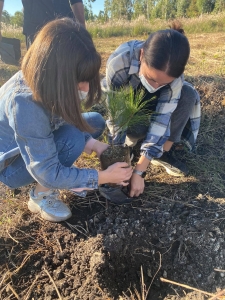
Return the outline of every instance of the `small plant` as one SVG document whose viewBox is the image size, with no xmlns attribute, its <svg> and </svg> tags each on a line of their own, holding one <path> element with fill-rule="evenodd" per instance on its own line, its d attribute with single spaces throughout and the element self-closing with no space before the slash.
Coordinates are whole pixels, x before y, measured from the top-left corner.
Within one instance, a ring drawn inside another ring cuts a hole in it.
<svg viewBox="0 0 225 300">
<path fill-rule="evenodd" d="M 112 128 L 111 133 L 112 136 L 111 147 L 104 151 L 100 158 L 101 162 L 102 168 L 105 169 L 110 165 L 116 162 L 120 162 L 125 161 L 130 165 L 130 160 L 129 147 L 128 147 L 122 143 L 125 142 L 121 140 L 120 145 L 114 145 L 114 139 L 117 134 L 119 134 L 121 138 L 123 137 L 128 127 L 132 126 L 134 128 L 139 125 L 145 125 L 149 123 L 149 119 L 152 111 L 146 108 L 145 109 L 147 101 L 142 101 L 145 95 L 145 90 L 134 91 L 132 87 L 127 88 L 123 88 L 119 89 L 119 90 L 107 92 L 107 110 L 109 119 L 110 127 Z"/>
<path fill-rule="evenodd" d="M 144 90 L 142 90 L 135 92 L 132 87 L 128 88 L 122 88 L 116 91 L 111 91 L 107 93 L 107 108 L 109 117 L 113 130 L 112 135 L 113 139 L 119 131 L 122 135 L 128 127 L 128 126 L 143 125 L 147 124 L 150 116 L 152 112 L 145 108 L 147 102 L 142 100 L 144 96 Z M 113 147 L 113 141 L 112 144 Z"/>
</svg>

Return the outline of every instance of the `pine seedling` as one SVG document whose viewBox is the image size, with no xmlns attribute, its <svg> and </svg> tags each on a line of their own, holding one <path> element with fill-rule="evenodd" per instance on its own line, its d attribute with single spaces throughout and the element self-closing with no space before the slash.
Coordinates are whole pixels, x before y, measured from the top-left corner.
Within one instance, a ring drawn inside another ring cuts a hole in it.
<svg viewBox="0 0 225 300">
<path fill-rule="evenodd" d="M 113 126 L 112 138 L 112 142 L 116 134 L 120 132 L 122 136 L 123 134 L 129 126 L 135 127 L 137 125 L 144 125 L 148 124 L 152 111 L 145 108 L 146 104 L 146 101 L 142 102 L 144 95 L 144 90 L 140 90 L 135 93 L 132 87 L 127 88 L 122 88 L 118 90 L 114 91 L 109 91 L 107 94 L 107 109 L 111 125 Z M 154 99 L 152 97 L 150 101 Z"/>
</svg>

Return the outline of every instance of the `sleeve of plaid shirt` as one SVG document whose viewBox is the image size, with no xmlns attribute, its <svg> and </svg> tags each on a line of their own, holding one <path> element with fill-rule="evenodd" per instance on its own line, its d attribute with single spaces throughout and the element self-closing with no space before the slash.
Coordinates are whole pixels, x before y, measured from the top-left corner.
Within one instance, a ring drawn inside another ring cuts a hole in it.
<svg viewBox="0 0 225 300">
<path fill-rule="evenodd" d="M 145 139 L 142 144 L 141 149 L 141 154 L 150 160 L 155 157 L 160 157 L 163 152 L 163 145 L 168 139 L 170 135 L 170 121 L 172 113 L 177 106 L 180 96 L 183 83 L 183 75 L 173 81 L 171 84 L 163 88 L 162 89 L 156 108 L 156 112 L 152 115 L 150 125 Z M 136 64 L 131 66 L 130 57 L 130 48 L 129 43 L 122 44 L 109 58 L 107 63 L 106 72 L 106 80 L 104 84 L 106 90 L 111 88 L 109 87 L 118 88 L 126 85 L 131 84 L 137 80 L 139 80 L 138 73 L 130 75 L 129 72 L 132 67 L 137 68 Z M 132 63 L 136 63 L 133 60 Z"/>
<path fill-rule="evenodd" d="M 110 56 L 107 62 L 106 69 L 106 89 L 109 90 L 110 88 L 117 89 L 129 84 L 129 80 L 130 58 L 130 49 L 129 42 L 123 44 L 116 49 Z"/>
<path fill-rule="evenodd" d="M 160 94 L 156 108 L 156 112 L 152 115 L 150 125 L 145 139 L 142 144 L 141 149 L 141 154 L 150 160 L 155 157 L 160 157 L 163 152 L 163 145 L 168 139 L 170 135 L 170 122 L 171 116 L 173 112 L 176 108 L 181 95 L 181 91 L 183 83 L 183 76 L 176 79 L 169 85 L 163 88 Z"/>
</svg>

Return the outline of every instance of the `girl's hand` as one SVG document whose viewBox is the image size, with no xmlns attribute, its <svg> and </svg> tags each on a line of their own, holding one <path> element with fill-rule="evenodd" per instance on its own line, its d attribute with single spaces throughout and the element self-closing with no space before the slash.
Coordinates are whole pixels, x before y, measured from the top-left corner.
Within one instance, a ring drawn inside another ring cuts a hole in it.
<svg viewBox="0 0 225 300">
<path fill-rule="evenodd" d="M 96 141 L 94 145 L 93 146 L 93 151 L 96 152 L 96 153 L 98 157 L 99 158 L 103 151 L 104 152 L 107 148 L 111 145 L 109 145 L 105 143 L 99 142 L 101 141 Z"/>
<path fill-rule="evenodd" d="M 130 197 L 137 197 L 144 192 L 145 185 L 144 180 L 140 175 L 133 173 L 131 178 L 130 187 Z"/>
<path fill-rule="evenodd" d="M 119 162 L 109 166 L 106 170 L 102 171 L 99 171 L 99 177 L 98 184 L 110 183 L 114 183 L 120 185 L 126 186 L 130 183 L 128 182 L 124 182 L 129 180 L 132 174 L 132 168 L 125 162 Z"/>
</svg>

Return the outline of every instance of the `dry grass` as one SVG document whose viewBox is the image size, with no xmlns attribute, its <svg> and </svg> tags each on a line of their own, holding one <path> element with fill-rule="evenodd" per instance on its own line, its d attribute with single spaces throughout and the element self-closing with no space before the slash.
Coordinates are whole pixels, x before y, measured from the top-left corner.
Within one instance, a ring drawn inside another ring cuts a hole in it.
<svg viewBox="0 0 225 300">
<path fill-rule="evenodd" d="M 100 37 L 105 38 L 123 36 L 128 36 L 134 38 L 139 35 L 144 35 L 148 34 L 157 30 L 168 28 L 170 25 L 170 20 L 166 20 L 156 19 L 148 20 L 143 16 L 141 16 L 136 19 L 130 21 L 123 19 L 115 20 L 110 20 L 106 22 L 97 21 L 91 22 L 87 21 L 87 27 L 93 37 Z M 202 33 L 223 32 L 225 28 L 225 24 L 224 19 L 225 14 L 223 11 L 222 13 L 201 15 L 201 16 L 189 19 L 187 18 L 177 18 L 183 25 L 186 33 Z"/>
<path fill-rule="evenodd" d="M 2 22 L 1 25 L 1 33 L 4 37 L 5 36 L 13 38 L 17 38 L 23 41 L 25 40 L 25 38 L 23 34 L 22 33 L 22 28 L 15 25 L 12 25 L 6 24 Z"/>
</svg>

